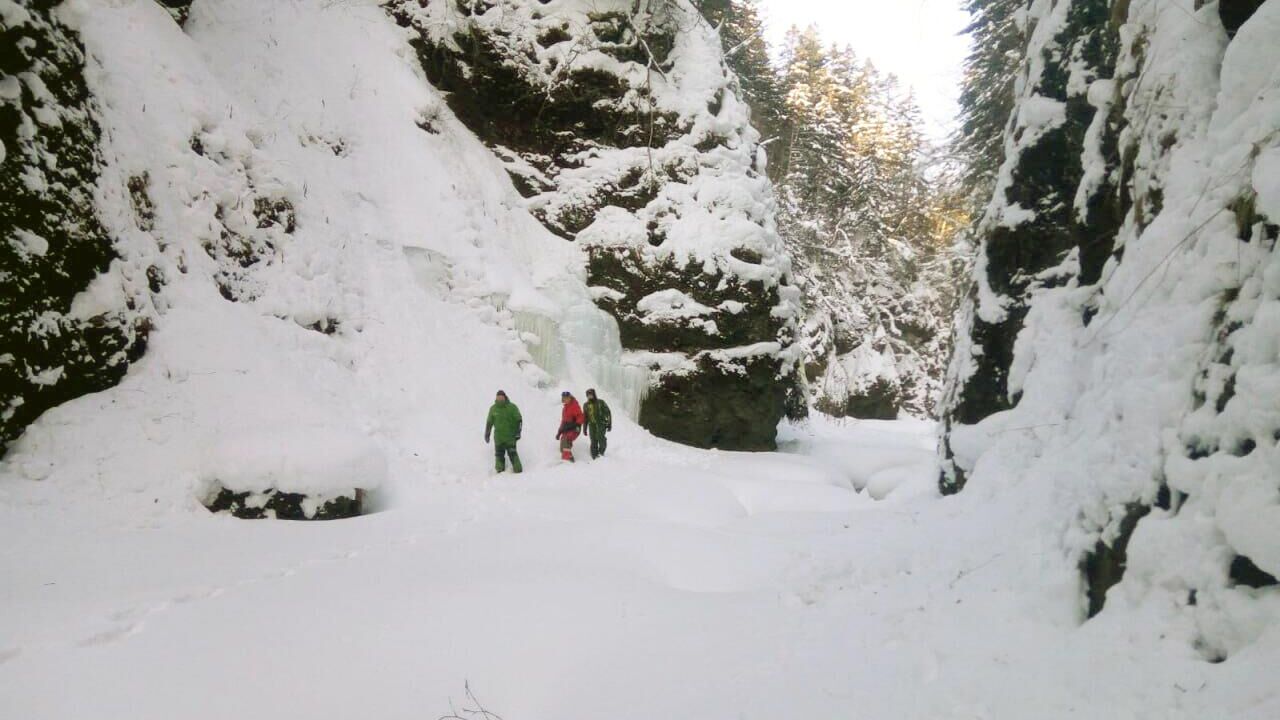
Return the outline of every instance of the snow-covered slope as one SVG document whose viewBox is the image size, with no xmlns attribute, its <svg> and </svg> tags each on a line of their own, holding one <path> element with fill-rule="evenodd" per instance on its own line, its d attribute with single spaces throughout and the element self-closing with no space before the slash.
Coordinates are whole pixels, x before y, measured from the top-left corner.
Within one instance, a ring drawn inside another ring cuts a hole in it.
<svg viewBox="0 0 1280 720">
<path fill-rule="evenodd" d="M 502 387 L 525 409 L 531 433 L 553 433 L 559 382 L 580 390 L 594 382 L 620 409 L 634 411 L 639 385 L 617 370 L 620 351 L 615 323 L 591 304 L 579 249 L 548 233 L 525 211 L 499 162 L 455 120 L 417 69 L 405 36 L 375 3 L 263 5 L 246 2 L 195 3 L 183 28 L 154 2 L 65 4 L 59 14 L 80 32 L 88 56 L 87 84 L 98 99 L 102 130 L 101 215 L 121 257 L 76 300 L 84 314 L 129 305 L 152 325 L 147 353 L 118 388 L 67 403 L 45 414 L 11 450 L 10 467 L 76 493 L 147 488 L 145 502 L 192 503 L 208 482 L 239 490 L 274 488 L 318 493 L 375 488 L 407 461 L 435 470 L 474 465 L 458 448 L 476 444 L 489 398 Z M 557 332 L 538 336 L 538 317 Z M 524 333 L 516 329 L 517 313 L 531 324 Z"/>
<path fill-rule="evenodd" d="M 1175 0 L 1107 4 L 1079 0 L 1030 3 L 1020 18 L 1029 39 L 1014 113 L 1006 133 L 1006 161 L 982 225 L 976 284 L 954 363 L 944 448 L 943 489 L 997 497 L 1027 483 L 1041 488 L 1043 523 L 1059 536 L 1056 552 L 1062 567 L 1080 566 L 1081 585 L 1063 588 L 1079 600 L 1079 611 L 1113 627 L 1128 622 L 1172 635 L 1209 662 L 1250 663 L 1276 653 L 1280 617 L 1280 398 L 1280 228 L 1280 1 L 1207 3 Z"/>
</svg>

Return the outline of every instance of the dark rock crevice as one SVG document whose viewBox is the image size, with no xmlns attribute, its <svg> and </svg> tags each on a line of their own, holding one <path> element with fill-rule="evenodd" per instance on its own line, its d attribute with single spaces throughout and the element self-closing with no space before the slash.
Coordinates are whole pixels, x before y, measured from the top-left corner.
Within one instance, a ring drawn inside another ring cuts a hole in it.
<svg viewBox="0 0 1280 720">
<path fill-rule="evenodd" d="M 1236 33 L 1252 16 L 1262 5 L 1267 0 L 1218 0 L 1218 15 L 1229 37 L 1234 37 Z"/>
<path fill-rule="evenodd" d="M 1105 603 L 1107 591 L 1121 581 L 1126 569 L 1128 544 L 1140 520 L 1151 512 L 1151 507 L 1141 503 L 1132 503 L 1126 506 L 1125 513 L 1119 523 L 1116 538 L 1109 543 L 1099 539 L 1092 552 L 1085 555 L 1079 567 L 1084 578 L 1087 604 L 1087 617 L 1092 618 L 1102 611 Z"/>
<path fill-rule="evenodd" d="M 1229 579 L 1233 584 L 1258 589 L 1275 586 L 1280 583 L 1275 576 L 1261 569 L 1249 558 L 1243 555 L 1236 555 L 1230 564 L 1228 572 Z"/>
</svg>

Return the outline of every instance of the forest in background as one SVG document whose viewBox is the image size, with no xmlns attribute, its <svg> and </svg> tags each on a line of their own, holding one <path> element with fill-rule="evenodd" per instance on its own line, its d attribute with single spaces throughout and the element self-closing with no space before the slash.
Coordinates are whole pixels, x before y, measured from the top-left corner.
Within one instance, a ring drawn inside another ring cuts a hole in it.
<svg viewBox="0 0 1280 720">
<path fill-rule="evenodd" d="M 921 416 L 934 414 L 950 347 L 950 327 L 970 255 L 964 234 L 989 173 L 984 156 L 967 151 L 968 136 L 990 132 L 990 124 L 965 123 L 961 138 L 948 145 L 929 140 L 913 93 L 850 47 L 826 43 L 816 27 L 790 27 L 780 48 L 769 47 L 761 8 L 752 0 L 701 0 L 699 9 L 719 30 L 726 55 L 752 111 L 752 121 L 761 134 L 778 200 L 778 228 L 790 251 L 808 312 L 803 330 L 807 378 L 813 403 L 819 410 L 838 416 L 892 418 L 901 410 Z M 986 142 L 999 144 L 999 126 Z M 968 108 L 987 100 L 967 97 Z"/>
</svg>

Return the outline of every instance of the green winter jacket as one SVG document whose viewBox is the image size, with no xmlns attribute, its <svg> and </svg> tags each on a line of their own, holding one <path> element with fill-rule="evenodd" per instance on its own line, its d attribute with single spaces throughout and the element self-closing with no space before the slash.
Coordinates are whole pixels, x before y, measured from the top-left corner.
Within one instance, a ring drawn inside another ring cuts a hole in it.
<svg viewBox="0 0 1280 720">
<path fill-rule="evenodd" d="M 509 400 L 505 402 L 495 402 L 491 407 L 488 413 L 485 430 L 486 442 L 493 431 L 494 441 L 500 445 L 512 445 L 521 436 L 522 418 L 517 406 Z"/>
<path fill-rule="evenodd" d="M 591 435 L 611 431 L 611 413 L 609 407 L 601 398 L 587 400 L 583 408 L 586 424 L 587 434 Z"/>
</svg>

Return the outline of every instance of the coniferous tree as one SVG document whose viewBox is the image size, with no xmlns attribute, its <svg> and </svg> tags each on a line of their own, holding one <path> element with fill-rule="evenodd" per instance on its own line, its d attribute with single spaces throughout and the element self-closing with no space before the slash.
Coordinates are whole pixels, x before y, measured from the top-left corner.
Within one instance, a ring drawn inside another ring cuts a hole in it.
<svg viewBox="0 0 1280 720">
<path fill-rule="evenodd" d="M 935 173 L 927 180 L 924 165 L 929 150 L 917 104 L 892 75 L 884 74 L 849 48 L 827 45 L 815 28 L 790 28 L 775 61 L 764 38 L 760 14 L 754 0 L 700 0 L 698 9 L 719 30 L 729 65 L 737 74 L 742 95 L 753 109 L 753 122 L 764 136 L 769 157 L 768 173 L 778 193 L 778 228 L 792 250 L 798 281 L 805 287 L 809 316 L 807 326 L 808 373 L 818 408 L 837 414 L 892 416 L 900 407 L 921 414 L 931 411 L 948 350 L 948 324 L 955 299 L 954 260 L 949 241 L 965 220 L 951 175 Z"/>
<path fill-rule="evenodd" d="M 993 179 L 1004 159 L 1003 132 L 1012 112 L 1014 101 L 1014 79 L 1023 57 L 1025 39 L 1018 20 L 1023 0 L 967 0 L 965 7 L 971 18 L 964 32 L 972 37 L 971 51 L 965 61 L 959 101 L 961 123 L 951 144 L 964 169 L 961 179 L 962 185 L 971 199 L 989 196 Z"/>
<path fill-rule="evenodd" d="M 948 319 L 955 298 L 949 239 L 960 222 L 948 216 L 954 206 L 948 184 L 927 180 L 922 165 L 927 148 L 915 99 L 899 87 L 896 79 L 857 57 L 851 49 L 824 45 L 815 28 L 790 30 L 780 54 L 780 78 L 785 103 L 782 162 L 773 174 L 780 198 L 779 225 L 793 252 L 800 277 L 809 285 L 811 377 L 820 409 L 835 413 L 891 417 L 902 407 L 921 414 L 931 410 L 946 355 Z"/>
</svg>

